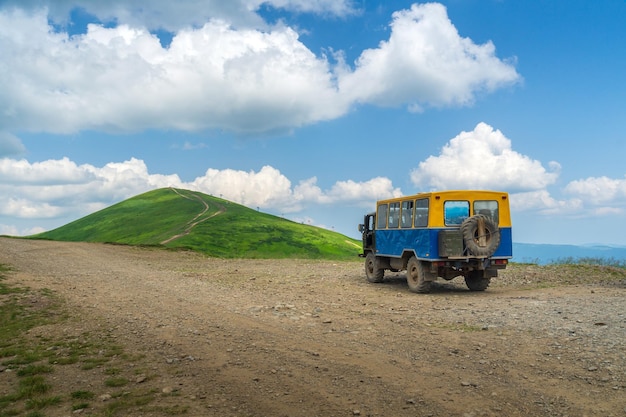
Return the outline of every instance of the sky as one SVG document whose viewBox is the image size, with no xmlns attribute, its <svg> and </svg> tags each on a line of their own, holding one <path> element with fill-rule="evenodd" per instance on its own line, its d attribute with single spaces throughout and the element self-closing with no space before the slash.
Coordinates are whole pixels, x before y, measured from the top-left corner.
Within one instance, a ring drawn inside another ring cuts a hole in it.
<svg viewBox="0 0 626 417">
<path fill-rule="evenodd" d="M 426 3 L 396 0 L 177 0 L 0 0 L 0 234 L 20 236 L 53 229 L 140 193 L 163 187 L 185 188 L 228 199 L 257 210 L 360 238 L 357 227 L 379 199 L 445 189 L 492 189 L 510 192 L 514 242 L 523 243 L 626 245 L 626 1 L 454 0 Z"/>
</svg>

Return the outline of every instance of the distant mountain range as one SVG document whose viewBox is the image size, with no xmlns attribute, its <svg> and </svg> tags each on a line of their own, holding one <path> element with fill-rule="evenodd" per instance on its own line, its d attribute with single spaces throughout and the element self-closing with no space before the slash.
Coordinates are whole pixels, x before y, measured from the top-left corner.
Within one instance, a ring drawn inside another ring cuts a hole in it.
<svg viewBox="0 0 626 417">
<path fill-rule="evenodd" d="M 620 262 L 626 262 L 626 246 L 590 245 L 579 246 L 571 245 L 538 244 L 520 243 L 513 243 L 513 262 L 545 264 L 567 260 L 575 261 L 578 259 L 585 258 L 609 260 L 616 260 Z"/>
</svg>

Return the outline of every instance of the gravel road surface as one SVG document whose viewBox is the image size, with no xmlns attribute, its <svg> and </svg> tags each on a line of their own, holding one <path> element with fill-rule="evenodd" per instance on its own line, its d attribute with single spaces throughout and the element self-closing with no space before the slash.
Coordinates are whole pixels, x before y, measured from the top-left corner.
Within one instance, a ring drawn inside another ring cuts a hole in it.
<svg viewBox="0 0 626 417">
<path fill-rule="evenodd" d="M 420 295 L 409 292 L 403 273 L 391 274 L 381 285 L 366 282 L 362 263 L 300 260 L 217 260 L 194 253 L 109 245 L 25 240 L 0 238 L 0 263 L 13 267 L 7 281 L 35 289 L 47 288 L 63 300 L 72 317 L 60 325 L 35 328 L 32 335 L 76 337 L 86 333 L 112 337 L 128 351 L 141 356 L 142 368 L 150 370 L 150 377 L 136 381 L 164 393 L 177 393 L 162 400 L 186 405 L 186 415 L 213 416 L 626 416 L 626 283 L 623 278 L 601 283 L 591 277 L 558 277 L 559 269 L 513 264 L 484 292 L 469 292 L 461 280 L 437 282 L 431 294 Z M 56 382 L 55 389 L 71 391 L 88 387 L 105 400 L 110 388 L 103 385 L 98 371 L 73 375 L 70 370 Z M 138 409 L 136 415 L 162 415 Z M 66 410 L 58 410 L 58 416 L 72 415 Z"/>
</svg>

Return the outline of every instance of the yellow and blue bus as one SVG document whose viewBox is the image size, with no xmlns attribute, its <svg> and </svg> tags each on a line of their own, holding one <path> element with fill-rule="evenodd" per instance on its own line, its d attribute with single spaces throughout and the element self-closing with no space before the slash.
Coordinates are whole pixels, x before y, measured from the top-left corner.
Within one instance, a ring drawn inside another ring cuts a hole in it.
<svg viewBox="0 0 626 417">
<path fill-rule="evenodd" d="M 382 200 L 376 202 L 376 212 L 364 215 L 364 223 L 358 226 L 362 234 L 366 276 L 369 282 L 383 282 L 385 270 L 398 271 L 406 270 L 409 289 L 414 292 L 425 293 L 430 291 L 431 283 L 439 277 L 448 280 L 462 275 L 469 289 L 473 291 L 483 291 L 489 286 L 491 278 L 496 277 L 499 270 L 505 268 L 512 255 L 512 232 L 509 199 L 507 192 L 476 190 L 455 190 L 423 193 L 404 197 Z"/>
</svg>

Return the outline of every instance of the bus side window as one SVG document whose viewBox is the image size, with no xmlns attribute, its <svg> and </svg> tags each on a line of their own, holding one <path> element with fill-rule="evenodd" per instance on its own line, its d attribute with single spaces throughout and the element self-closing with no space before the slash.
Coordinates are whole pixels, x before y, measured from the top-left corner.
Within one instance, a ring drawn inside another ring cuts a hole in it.
<svg viewBox="0 0 626 417">
<path fill-rule="evenodd" d="M 427 227 L 428 223 L 428 214 L 429 198 L 419 199 L 415 201 L 415 224 L 414 222 L 415 227 Z"/>
<path fill-rule="evenodd" d="M 400 208 L 400 203 L 398 202 L 396 203 L 390 203 L 389 206 L 389 218 L 388 227 L 391 228 L 396 228 L 399 226 Z"/>
<path fill-rule="evenodd" d="M 413 224 L 413 201 L 403 201 L 401 209 L 401 228 L 411 228 Z"/>
<path fill-rule="evenodd" d="M 387 216 L 388 208 L 387 204 L 382 204 L 378 206 L 377 219 L 377 223 L 376 228 L 379 229 L 385 229 L 387 226 Z"/>
</svg>

